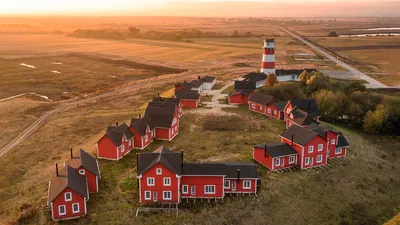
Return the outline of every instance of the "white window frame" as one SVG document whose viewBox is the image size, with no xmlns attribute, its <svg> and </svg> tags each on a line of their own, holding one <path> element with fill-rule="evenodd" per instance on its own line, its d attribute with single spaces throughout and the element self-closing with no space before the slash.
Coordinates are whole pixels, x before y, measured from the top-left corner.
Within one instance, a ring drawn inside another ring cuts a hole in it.
<svg viewBox="0 0 400 225">
<path fill-rule="evenodd" d="M 197 186 L 193 185 L 191 187 L 191 195 L 196 195 L 196 187 Z"/>
<path fill-rule="evenodd" d="M 172 127 L 172 135 L 174 135 L 174 129 Z"/>
<path fill-rule="evenodd" d="M 252 105 L 252 109 L 256 109 L 256 106 L 253 102 Z"/>
<path fill-rule="evenodd" d="M 145 200 L 151 200 L 152 197 L 151 192 L 152 191 L 145 191 L 144 194 Z M 147 194 L 149 194 L 149 197 L 147 197 Z"/>
<path fill-rule="evenodd" d="M 75 203 L 73 204 L 72 205 L 72 212 L 75 213 L 79 213 L 80 211 L 79 203 Z M 77 207 L 77 211 L 74 210 L 74 207 L 76 204 L 78 208 Z"/>
<path fill-rule="evenodd" d="M 314 146 L 312 145 L 310 146 L 308 146 L 308 153 L 313 153 L 314 151 Z"/>
<path fill-rule="evenodd" d="M 268 108 L 268 114 L 271 114 L 271 110 L 272 109 Z"/>
<path fill-rule="evenodd" d="M 159 175 L 163 174 L 162 173 L 162 168 L 157 168 L 156 170 L 156 174 Z"/>
<path fill-rule="evenodd" d="M 79 174 L 84 175 L 85 175 L 85 169 L 80 169 L 79 172 Z"/>
<path fill-rule="evenodd" d="M 310 159 L 311 158 L 307 157 L 305 159 L 305 165 L 309 165 L 310 163 Z"/>
<path fill-rule="evenodd" d="M 323 159 L 323 155 L 317 155 L 317 159 L 316 161 L 317 163 L 321 163 Z M 319 158 L 322 160 L 318 160 Z"/>
<path fill-rule="evenodd" d="M 147 186 L 155 186 L 155 181 L 154 177 L 148 177 L 147 180 Z M 150 180 L 152 180 L 152 184 L 150 184 Z"/>
<path fill-rule="evenodd" d="M 215 194 L 215 185 L 204 185 L 204 194 Z M 212 192 L 206 190 L 209 188 L 212 188 Z"/>
<path fill-rule="evenodd" d="M 132 139 L 129 139 L 128 141 L 128 145 L 131 146 L 132 144 Z"/>
<path fill-rule="evenodd" d="M 173 125 L 177 123 L 177 119 L 175 117 L 172 122 L 172 126 Z"/>
<path fill-rule="evenodd" d="M 331 139 L 331 144 L 335 144 L 335 139 Z"/>
<path fill-rule="evenodd" d="M 189 189 L 188 185 L 182 185 L 182 193 L 184 194 L 188 194 L 189 193 Z M 186 188 L 186 192 L 185 190 Z"/>
<path fill-rule="evenodd" d="M 289 164 L 291 164 L 295 163 L 295 156 L 290 156 L 289 159 Z"/>
<path fill-rule="evenodd" d="M 278 114 L 277 113 L 277 110 L 274 110 L 274 115 Z"/>
<path fill-rule="evenodd" d="M 120 146 L 121 152 L 123 152 L 125 151 L 125 146 L 123 144 Z"/>
<path fill-rule="evenodd" d="M 343 152 L 342 147 L 340 147 L 340 148 L 335 148 L 335 154 L 342 154 L 342 150 Z M 341 151 L 339 152 L 338 153 L 338 149 Z"/>
<path fill-rule="evenodd" d="M 280 158 L 275 158 L 275 166 L 280 166 Z"/>
<path fill-rule="evenodd" d="M 65 194 L 64 192 L 64 197 L 66 202 L 71 201 L 72 201 L 72 192 L 66 192 Z M 69 193 L 70 198 L 68 199 L 67 200 L 67 196 Z"/>
<path fill-rule="evenodd" d="M 58 206 L 58 214 L 61 215 L 66 215 L 66 205 L 62 205 Z M 61 210 L 59 209 L 63 208 L 64 209 L 64 213 L 61 213 Z"/>
<path fill-rule="evenodd" d="M 263 106 L 259 106 L 259 110 L 263 110 Z"/>
<path fill-rule="evenodd" d="M 172 192 L 170 191 L 163 191 L 163 200 L 172 200 Z M 166 199 L 165 194 L 166 194 L 169 193 L 169 197 L 167 198 Z"/>
<path fill-rule="evenodd" d="M 249 180 L 243 180 L 243 189 L 251 189 L 251 181 Z"/>
<path fill-rule="evenodd" d="M 323 144 L 318 144 L 318 150 L 319 152 L 323 150 Z"/>
<path fill-rule="evenodd" d="M 144 137 L 144 141 L 147 142 L 148 142 L 148 137 L 147 133 Z"/>
<path fill-rule="evenodd" d="M 230 180 L 225 180 L 224 183 L 224 188 L 229 189 L 230 187 Z M 227 184 L 229 185 L 226 185 Z"/>
<path fill-rule="evenodd" d="M 171 178 L 169 177 L 165 177 L 164 176 L 163 181 L 164 186 L 171 186 Z M 169 182 L 166 182 L 167 181 Z"/>
</svg>

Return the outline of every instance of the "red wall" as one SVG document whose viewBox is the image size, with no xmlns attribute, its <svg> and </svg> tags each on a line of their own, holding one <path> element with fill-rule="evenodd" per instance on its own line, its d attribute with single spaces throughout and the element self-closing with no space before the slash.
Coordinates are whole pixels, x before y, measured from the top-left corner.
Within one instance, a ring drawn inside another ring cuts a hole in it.
<svg viewBox="0 0 400 225">
<path fill-rule="evenodd" d="M 229 98 L 229 103 L 232 104 L 246 104 L 247 106 L 248 102 L 248 96 L 243 95 L 239 94 L 231 96 Z"/>
<path fill-rule="evenodd" d="M 83 169 L 85 170 L 85 174 L 82 176 L 85 176 L 87 179 L 89 192 L 92 193 L 96 193 L 98 191 L 97 182 L 97 176 L 91 172 L 82 167 L 79 167 L 78 170 L 79 173 L 79 170 Z"/>
<path fill-rule="evenodd" d="M 297 158 L 296 160 L 297 155 L 293 155 L 289 156 L 285 156 L 277 157 L 273 158 L 274 170 L 284 169 L 285 168 L 289 168 L 297 165 Z M 295 158 L 294 162 L 293 163 L 289 163 L 289 158 L 292 156 L 296 157 Z M 276 160 L 278 159 L 280 160 L 280 164 L 278 167 L 276 164 Z M 281 164 L 284 162 L 284 165 Z"/>
<path fill-rule="evenodd" d="M 249 180 L 251 181 L 251 188 L 249 189 L 243 189 L 243 181 L 247 179 L 240 179 L 240 181 L 241 182 L 237 183 L 237 179 L 231 178 L 233 179 L 225 179 L 225 181 L 228 180 L 230 181 L 230 185 L 229 188 L 226 188 L 224 187 L 225 192 L 231 192 L 233 193 L 238 192 L 255 193 L 256 191 L 257 180 L 253 179 L 248 179 Z M 236 191 L 232 191 L 232 184 L 235 180 L 236 184 Z"/>
<path fill-rule="evenodd" d="M 156 135 L 156 139 L 167 140 L 169 140 L 169 137 L 170 129 L 166 128 L 155 128 Z"/>
<path fill-rule="evenodd" d="M 272 157 L 271 157 L 267 155 L 269 157 L 264 157 L 264 148 L 253 148 L 253 158 L 258 162 L 265 166 L 271 170 L 272 170 Z"/>
<path fill-rule="evenodd" d="M 266 106 L 264 105 L 259 104 L 254 102 L 249 101 L 249 110 L 263 114 L 265 114 L 266 110 Z M 253 105 L 255 105 L 255 109 L 254 110 Z"/>
<path fill-rule="evenodd" d="M 122 145 L 124 145 L 124 150 L 125 148 L 124 152 L 121 152 L 121 148 L 119 148 L 119 158 L 121 158 L 127 154 L 128 152 L 129 154 L 129 151 L 133 149 L 134 145 L 134 141 L 132 137 L 131 146 L 129 146 L 129 140 L 125 140 L 127 141 L 123 140 L 121 144 Z"/>
<path fill-rule="evenodd" d="M 171 171 L 159 163 L 144 173 L 140 179 L 140 191 L 141 203 L 153 203 L 153 193 L 157 191 L 157 195 L 158 199 L 157 202 L 162 202 L 177 203 L 179 202 L 178 189 L 178 179 L 176 178 L 176 174 Z M 171 191 L 172 200 L 163 200 L 163 191 Z M 155 186 L 147 186 L 147 177 L 154 177 L 155 182 Z M 165 177 L 171 177 L 171 186 L 164 186 L 163 179 Z M 151 191 L 151 200 L 145 200 L 145 191 Z M 157 167 L 162 169 L 162 174 L 157 176 L 156 172 Z"/>
<path fill-rule="evenodd" d="M 288 112 L 290 112 L 292 110 L 292 106 L 290 102 L 289 102 L 285 108 L 284 109 L 284 119 L 286 122 L 286 116 L 287 118 Z"/>
<path fill-rule="evenodd" d="M 138 149 L 142 149 L 144 148 L 151 143 L 154 139 L 155 138 L 151 136 L 151 130 L 146 130 L 146 134 L 148 137 L 148 141 L 146 142 L 143 135 L 142 137 L 139 132 L 134 129 L 133 127 L 129 127 L 129 129 L 134 135 L 134 147 Z M 142 142 L 143 139 L 143 144 Z"/>
<path fill-rule="evenodd" d="M 183 194 L 182 192 L 182 197 L 186 196 L 189 197 L 222 197 L 224 196 L 223 185 L 223 176 L 182 176 L 181 181 L 181 185 L 188 185 L 189 194 Z M 204 193 L 205 187 L 205 185 L 215 185 L 215 194 L 206 194 Z M 196 193 L 195 195 L 191 195 L 191 186 L 196 186 Z"/>
<path fill-rule="evenodd" d="M 342 148 L 342 152 L 340 154 L 336 154 L 335 152 L 337 143 L 338 136 L 335 132 L 331 131 L 328 131 L 327 138 L 328 138 L 327 143 L 328 141 L 328 154 L 329 158 L 340 157 L 345 155 L 345 150 L 344 152 Z M 332 143 L 332 138 L 334 141 L 333 145 Z"/>
<path fill-rule="evenodd" d="M 273 106 L 272 105 L 268 105 L 266 108 L 266 115 L 274 118 L 279 120 L 280 118 L 280 113 L 282 113 Z M 269 115 L 268 110 L 269 109 L 271 109 L 271 113 Z M 276 109 L 276 114 L 274 114 L 274 112 Z"/>
<path fill-rule="evenodd" d="M 86 215 L 85 210 L 85 201 L 84 197 L 67 187 L 64 191 L 61 192 L 59 196 L 54 199 L 52 203 L 52 211 L 54 218 L 54 220 L 66 219 Z M 66 215 L 64 215 L 60 216 L 58 210 L 58 206 L 60 206 L 61 205 L 65 205 L 66 207 Z M 79 213 L 73 213 L 72 210 L 72 204 L 73 204 L 78 202 L 79 206 Z M 66 202 L 65 200 L 64 193 L 66 193 L 67 192 L 71 192 L 72 194 L 72 200 Z"/>
<path fill-rule="evenodd" d="M 194 100 L 181 100 L 183 107 L 192 108 L 197 108 L 198 106 L 198 101 Z"/>
<path fill-rule="evenodd" d="M 98 144 L 98 155 L 97 157 L 117 160 L 117 150 L 115 145 L 106 135 L 102 137 L 97 144 Z"/>
</svg>

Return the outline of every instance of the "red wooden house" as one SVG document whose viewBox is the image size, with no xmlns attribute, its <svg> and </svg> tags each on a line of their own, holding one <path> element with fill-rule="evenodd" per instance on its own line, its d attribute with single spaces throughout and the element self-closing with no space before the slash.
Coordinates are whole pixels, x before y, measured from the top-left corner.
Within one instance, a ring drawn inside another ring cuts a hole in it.
<svg viewBox="0 0 400 225">
<path fill-rule="evenodd" d="M 273 171 L 293 167 L 297 165 L 297 160 L 298 154 L 296 150 L 292 146 L 287 143 L 270 143 L 268 144 L 262 144 L 254 146 L 253 151 L 253 159 Z"/>
<path fill-rule="evenodd" d="M 196 108 L 199 106 L 200 102 L 200 98 L 201 98 L 200 94 L 196 91 L 188 89 L 179 89 L 181 90 L 176 90 L 175 94 L 175 98 L 180 99 L 181 103 L 182 103 L 183 107 L 192 108 Z"/>
<path fill-rule="evenodd" d="M 173 139 L 179 132 L 179 117 L 176 105 L 174 103 L 170 103 L 150 102 L 145 112 L 145 118 L 149 118 L 148 119 L 150 127 L 150 130 L 154 130 L 153 138 L 160 140 L 165 140 L 169 141 Z"/>
<path fill-rule="evenodd" d="M 231 104 L 248 104 L 248 100 L 251 95 L 253 92 L 238 90 L 234 90 L 236 91 L 230 92 L 228 94 L 228 103 Z"/>
<path fill-rule="evenodd" d="M 290 125 L 295 124 L 302 127 L 307 127 L 313 123 L 314 121 L 318 121 L 319 120 L 320 112 L 316 102 L 314 99 L 303 99 L 299 100 L 290 100 L 285 107 L 284 112 L 285 110 L 285 119 L 287 129 Z"/>
<path fill-rule="evenodd" d="M 273 103 L 277 101 L 276 100 L 273 95 L 266 95 L 258 92 L 254 92 L 249 99 L 249 110 L 262 114 L 267 115 L 267 106 L 268 106 Z M 271 114 L 271 112 L 268 113 Z"/>
<path fill-rule="evenodd" d="M 183 151 L 179 152 L 174 152 L 163 146 L 159 148 L 152 153 L 141 153 L 137 160 L 139 187 L 139 195 L 140 203 L 145 204 L 157 202 L 158 203 L 172 203 L 176 204 L 180 203 L 182 199 L 196 198 L 223 199 L 226 193 L 257 193 L 257 180 L 259 179 L 256 165 L 252 163 L 184 163 L 183 158 Z"/>
<path fill-rule="evenodd" d="M 182 107 L 183 109 L 183 105 L 180 100 L 181 99 L 173 98 L 166 98 L 158 96 L 159 97 L 153 97 L 152 101 L 154 102 L 171 103 L 175 104 L 177 108 L 177 112 L 180 118 L 181 116 L 182 118 L 183 112 Z"/>
<path fill-rule="evenodd" d="M 112 160 L 119 160 L 128 153 L 134 148 L 134 135 L 129 129 L 128 125 L 124 123 L 119 126 L 117 122 L 115 126 L 110 126 L 108 127 L 105 135 L 96 143 L 97 147 L 97 157 L 100 158 Z"/>
<path fill-rule="evenodd" d="M 66 165 L 70 166 L 76 170 L 79 174 L 85 176 L 87 180 L 88 187 L 89 193 L 95 193 L 99 191 L 99 180 L 101 177 L 99 168 L 97 160 L 89 154 L 83 150 L 81 148 L 78 155 L 73 155 L 73 151 L 71 147 L 70 151 L 71 157 L 66 163 Z"/>
<path fill-rule="evenodd" d="M 89 194 L 87 181 L 86 177 L 79 174 L 75 169 L 68 165 L 59 171 L 56 163 L 56 176 L 49 182 L 48 199 L 48 204 L 51 209 L 52 220 L 57 220 L 72 219 L 77 218 L 83 216 L 87 214 L 87 210 L 86 203 L 89 199 Z"/>
<path fill-rule="evenodd" d="M 242 81 L 235 81 L 234 84 L 234 90 L 240 90 L 244 91 L 253 92 L 256 90 L 256 82 L 254 81 L 248 81 L 244 80 Z"/>
<path fill-rule="evenodd" d="M 274 118 L 279 120 L 283 120 L 284 118 L 284 109 L 287 103 L 287 101 L 283 101 L 279 102 L 275 102 L 270 104 L 266 106 L 266 115 Z"/>
<path fill-rule="evenodd" d="M 147 147 L 150 143 L 154 141 L 155 137 L 155 130 L 153 126 L 151 126 L 149 117 L 143 117 L 143 119 L 139 113 L 139 118 L 133 118 L 131 119 L 131 123 L 129 129 L 134 135 L 134 148 L 137 149 L 143 149 Z"/>
</svg>

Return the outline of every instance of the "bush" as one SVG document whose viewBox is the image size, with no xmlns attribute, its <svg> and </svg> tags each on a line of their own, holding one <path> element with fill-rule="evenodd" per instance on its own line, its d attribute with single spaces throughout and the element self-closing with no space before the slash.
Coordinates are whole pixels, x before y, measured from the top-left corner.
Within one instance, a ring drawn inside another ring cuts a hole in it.
<svg viewBox="0 0 400 225">
<path fill-rule="evenodd" d="M 284 100 L 297 99 L 301 99 L 305 97 L 299 83 L 291 82 L 281 82 L 283 83 L 278 83 L 276 84 L 272 87 L 264 87 L 259 91 L 262 93 L 273 95 L 278 99 L 282 101 Z"/>
<path fill-rule="evenodd" d="M 329 37 L 338 37 L 338 35 L 336 31 L 333 31 L 329 33 L 328 36 Z"/>
<path fill-rule="evenodd" d="M 346 113 L 346 111 L 348 103 L 347 96 L 342 93 L 335 93 L 330 91 L 324 90 L 320 90 L 322 91 L 317 92 L 314 96 L 315 99 L 321 112 L 321 115 L 324 120 L 334 122 L 343 119 L 343 117 Z"/>
<path fill-rule="evenodd" d="M 20 224 L 24 224 L 26 223 L 33 217 L 37 214 L 37 208 L 30 204 L 26 203 L 24 203 L 19 207 L 20 213 L 19 211 L 19 215 L 17 219 L 17 223 Z"/>
</svg>

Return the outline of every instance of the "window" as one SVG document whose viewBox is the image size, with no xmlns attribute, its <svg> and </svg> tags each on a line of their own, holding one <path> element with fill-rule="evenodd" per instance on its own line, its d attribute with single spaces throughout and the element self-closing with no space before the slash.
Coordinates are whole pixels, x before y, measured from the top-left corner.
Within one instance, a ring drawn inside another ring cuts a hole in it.
<svg viewBox="0 0 400 225">
<path fill-rule="evenodd" d="M 175 126 L 175 130 L 177 133 L 177 126 Z"/>
<path fill-rule="evenodd" d="M 335 144 L 335 139 L 332 139 L 331 142 L 331 144 Z"/>
<path fill-rule="evenodd" d="M 289 164 L 291 164 L 295 162 L 295 156 L 290 156 L 289 159 Z"/>
<path fill-rule="evenodd" d="M 154 178 L 153 177 L 149 177 L 148 179 L 147 177 L 147 185 L 150 186 L 154 186 Z"/>
<path fill-rule="evenodd" d="M 243 183 L 243 189 L 251 189 L 251 181 L 249 180 L 244 180 Z"/>
<path fill-rule="evenodd" d="M 261 106 L 259 106 L 259 110 L 263 110 L 263 107 Z"/>
<path fill-rule="evenodd" d="M 188 185 L 182 185 L 182 193 L 184 194 L 188 194 Z"/>
<path fill-rule="evenodd" d="M 309 165 L 309 157 L 306 157 L 305 160 L 305 165 Z"/>
<path fill-rule="evenodd" d="M 196 186 L 192 185 L 191 188 L 191 195 L 195 195 L 196 193 Z"/>
<path fill-rule="evenodd" d="M 161 168 L 157 168 L 156 170 L 156 174 L 159 175 L 163 174 L 162 173 L 162 169 Z"/>
<path fill-rule="evenodd" d="M 256 107 L 256 105 L 254 104 L 252 104 L 252 108 L 255 109 Z"/>
<path fill-rule="evenodd" d="M 336 148 L 335 150 L 335 154 L 341 154 L 342 152 L 342 148 Z"/>
<path fill-rule="evenodd" d="M 171 186 L 171 178 L 170 177 L 166 177 L 165 179 L 164 177 L 164 186 Z"/>
<path fill-rule="evenodd" d="M 205 185 L 204 188 L 204 193 L 207 194 L 215 194 L 215 185 Z"/>
<path fill-rule="evenodd" d="M 292 122 L 290 120 L 289 125 L 289 127 L 292 126 Z"/>
<path fill-rule="evenodd" d="M 288 107 L 286 111 L 288 114 L 290 111 L 290 109 Z"/>
<path fill-rule="evenodd" d="M 163 200 L 171 200 L 172 199 L 171 196 L 171 194 L 172 196 L 171 191 L 163 191 Z"/>
<path fill-rule="evenodd" d="M 122 146 L 119 148 L 121 148 L 121 152 L 124 152 L 125 150 L 124 145 L 120 145 Z"/>
<path fill-rule="evenodd" d="M 80 169 L 79 172 L 79 174 L 84 175 L 85 174 L 85 170 L 84 169 Z"/>
<path fill-rule="evenodd" d="M 59 215 L 66 215 L 66 209 L 65 205 L 62 205 L 58 207 Z"/>
<path fill-rule="evenodd" d="M 173 125 L 177 123 L 177 119 L 175 117 L 172 122 L 172 126 Z"/>
<path fill-rule="evenodd" d="M 323 156 L 322 155 L 318 155 L 317 158 L 317 163 L 318 163 L 322 162 Z"/>
<path fill-rule="evenodd" d="M 276 110 L 274 110 L 274 115 L 276 115 Z"/>
<path fill-rule="evenodd" d="M 72 199 L 72 193 L 71 192 L 67 192 L 66 194 L 65 192 L 65 201 L 71 201 Z"/>
<path fill-rule="evenodd" d="M 323 144 L 319 144 L 318 147 L 318 151 L 322 151 L 323 149 Z"/>
<path fill-rule="evenodd" d="M 224 187 L 227 189 L 231 188 L 230 187 L 230 181 L 229 180 L 225 180 L 224 183 Z"/>
<path fill-rule="evenodd" d="M 271 109 L 268 109 L 268 114 L 271 114 Z"/>
<path fill-rule="evenodd" d="M 147 133 L 144 137 L 144 141 L 147 142 L 148 141 L 148 137 Z"/>
<path fill-rule="evenodd" d="M 73 205 L 72 203 L 72 212 L 75 213 L 79 213 L 79 204 L 78 203 L 74 203 Z"/>
<path fill-rule="evenodd" d="M 133 145 L 132 144 L 132 140 L 130 138 L 128 144 L 129 142 L 129 146 Z"/>
<path fill-rule="evenodd" d="M 151 200 L 151 191 L 145 191 L 145 200 Z"/>
<path fill-rule="evenodd" d="M 308 148 L 308 152 L 311 153 L 313 152 L 313 147 L 315 146 L 309 146 Z"/>
<path fill-rule="evenodd" d="M 174 129 L 172 129 L 172 135 L 174 135 Z"/>
<path fill-rule="evenodd" d="M 275 159 L 275 164 L 276 166 L 280 166 L 280 158 L 276 158 L 278 159 Z"/>
</svg>

